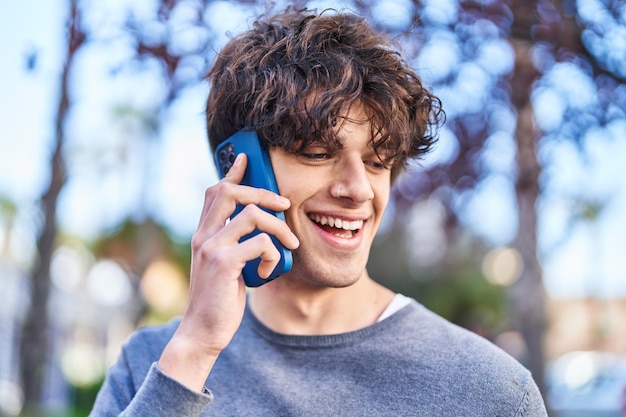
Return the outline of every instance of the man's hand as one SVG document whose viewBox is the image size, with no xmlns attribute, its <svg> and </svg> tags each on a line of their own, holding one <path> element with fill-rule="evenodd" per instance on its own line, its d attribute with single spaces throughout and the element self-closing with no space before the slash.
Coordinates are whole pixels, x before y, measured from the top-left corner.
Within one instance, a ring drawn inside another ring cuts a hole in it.
<svg viewBox="0 0 626 417">
<path fill-rule="evenodd" d="M 244 174 L 247 161 L 245 155 L 240 154 L 224 179 L 214 186 L 207 189 L 199 225 L 192 239 L 192 258 L 189 299 L 180 326 L 162 353 L 159 364 L 161 370 L 193 390 L 200 391 L 219 353 L 228 345 L 242 320 L 246 299 L 246 290 L 241 273 L 246 262 L 261 257 L 258 273 L 263 277 L 269 276 L 279 261 L 280 255 L 267 233 L 274 235 L 289 249 L 296 249 L 300 242 L 285 223 L 257 206 L 261 206 L 274 211 L 284 211 L 290 207 L 289 200 L 267 190 L 244 186 L 239 184 Z M 241 237 L 252 232 L 256 228 L 265 231 L 239 244 Z M 238 204 L 244 205 L 245 209 L 230 221 L 228 220 Z"/>
</svg>

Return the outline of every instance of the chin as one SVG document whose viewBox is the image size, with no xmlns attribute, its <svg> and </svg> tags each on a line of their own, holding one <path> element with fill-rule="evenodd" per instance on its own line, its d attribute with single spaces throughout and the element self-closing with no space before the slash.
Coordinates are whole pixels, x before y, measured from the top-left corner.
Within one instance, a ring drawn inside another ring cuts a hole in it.
<svg viewBox="0 0 626 417">
<path fill-rule="evenodd" d="M 345 280 L 334 278 L 320 277 L 300 276 L 293 279 L 298 280 L 302 285 L 310 288 L 319 290 L 332 288 L 337 289 L 348 288 L 355 284 L 359 279 L 345 279 Z"/>
<path fill-rule="evenodd" d="M 352 286 L 364 277 L 367 276 L 366 267 L 368 256 L 363 254 L 351 253 L 332 253 L 320 251 L 311 251 L 302 245 L 293 252 L 293 266 L 291 270 L 285 278 L 290 281 L 312 289 L 335 288 L 346 288 Z"/>
<path fill-rule="evenodd" d="M 362 271 L 358 273 L 336 272 L 338 269 L 330 267 L 322 269 L 319 265 L 313 265 L 310 267 L 304 266 L 305 264 L 299 262 L 298 256 L 294 256 L 294 266 L 289 275 L 288 279 L 296 281 L 304 285 L 319 289 L 328 288 L 346 288 L 351 286 L 358 282 L 364 275 Z"/>
</svg>

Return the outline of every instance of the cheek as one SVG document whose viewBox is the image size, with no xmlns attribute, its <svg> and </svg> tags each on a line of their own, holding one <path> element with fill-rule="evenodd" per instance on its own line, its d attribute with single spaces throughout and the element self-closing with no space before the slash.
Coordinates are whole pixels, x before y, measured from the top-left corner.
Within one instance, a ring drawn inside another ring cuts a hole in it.
<svg viewBox="0 0 626 417">
<path fill-rule="evenodd" d="M 291 204 L 290 208 L 284 212 L 286 223 L 295 234 L 300 238 L 300 232 L 304 222 L 306 222 L 306 215 L 303 210 L 303 204 L 311 194 L 307 190 L 300 186 L 301 187 L 290 187 L 284 194 L 281 189 L 281 195 L 290 200 Z"/>
<path fill-rule="evenodd" d="M 292 200 L 292 205 L 293 207 L 294 200 L 298 198 L 298 194 L 301 194 L 301 186 L 303 183 L 299 169 L 293 160 L 293 156 L 277 149 L 270 149 L 270 156 L 275 177 L 278 188 L 281 195 L 282 196 Z"/>
<path fill-rule="evenodd" d="M 380 220 L 386 210 L 388 203 L 388 197 L 387 197 L 383 199 L 377 199 L 374 205 L 376 213 Z"/>
<path fill-rule="evenodd" d="M 315 193 L 312 186 L 304 179 L 297 175 L 285 176 L 281 176 L 279 180 L 277 177 L 277 183 L 281 196 L 288 198 L 291 202 L 291 208 L 294 208 Z"/>
<path fill-rule="evenodd" d="M 293 175 L 289 175 L 282 167 L 274 165 L 274 172 L 277 185 L 280 195 L 287 198 L 291 200 L 293 197 L 295 190 L 293 186 Z"/>
<path fill-rule="evenodd" d="M 382 210 L 384 211 L 387 206 L 390 196 L 391 185 L 390 184 L 390 179 L 379 179 L 371 184 L 374 191 L 375 206 L 377 210 Z"/>
</svg>

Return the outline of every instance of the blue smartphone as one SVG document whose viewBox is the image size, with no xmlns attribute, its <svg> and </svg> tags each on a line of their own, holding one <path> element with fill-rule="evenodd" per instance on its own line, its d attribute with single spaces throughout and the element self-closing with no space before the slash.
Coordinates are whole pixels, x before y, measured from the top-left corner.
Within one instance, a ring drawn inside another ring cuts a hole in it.
<svg viewBox="0 0 626 417">
<path fill-rule="evenodd" d="M 258 188 L 263 188 L 279 194 L 268 150 L 263 147 L 255 131 L 243 129 L 239 131 L 220 144 L 216 149 L 214 157 L 219 176 L 223 178 L 231 168 L 236 156 L 240 153 L 246 153 L 248 160 L 246 170 L 241 184 Z M 260 258 L 248 261 L 242 272 L 245 284 L 250 287 L 258 287 L 288 272 L 292 265 L 292 252 L 283 246 L 275 236 L 269 235 L 280 253 L 281 259 L 269 277 L 264 279 L 258 276 L 257 269 L 260 262 Z M 284 212 L 277 212 L 261 207 L 265 211 L 285 222 Z M 242 237 L 240 242 L 261 233 L 260 230 L 256 229 L 251 233 Z M 231 219 L 242 211 L 243 207 L 239 204 L 231 216 Z"/>
</svg>

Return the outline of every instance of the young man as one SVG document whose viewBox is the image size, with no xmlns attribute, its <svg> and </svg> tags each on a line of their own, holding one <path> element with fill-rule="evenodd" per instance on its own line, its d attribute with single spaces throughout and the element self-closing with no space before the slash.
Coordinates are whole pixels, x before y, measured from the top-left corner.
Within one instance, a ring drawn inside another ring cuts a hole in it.
<svg viewBox="0 0 626 417">
<path fill-rule="evenodd" d="M 426 153 L 435 140 L 430 132 L 442 116 L 439 100 L 427 91 L 385 38 L 356 16 L 327 12 L 320 15 L 291 9 L 277 16 L 257 21 L 252 29 L 233 39 L 221 52 L 208 76 L 212 86 L 207 105 L 208 134 L 212 148 L 243 127 L 253 127 L 269 151 L 281 195 L 240 185 L 248 158 L 240 154 L 225 179 L 207 190 L 200 222 L 192 241 L 191 283 L 188 305 L 182 318 L 164 326 L 139 330 L 124 347 L 118 362 L 111 368 L 93 410 L 93 416 L 332 416 L 534 416 L 547 415 L 542 400 L 530 373 L 491 343 L 434 315 L 418 303 L 381 286 L 368 276 L 365 263 L 388 201 L 392 181 L 407 159 Z M 240 273 L 246 262 L 260 257 L 259 273 L 266 278 L 274 268 L 280 256 L 267 234 L 272 234 L 293 251 L 293 267 L 286 275 L 247 292 Z M 286 222 L 278 220 L 258 207 L 285 212 Z M 240 238 L 257 228 L 265 232 L 240 244 Z M 227 222 L 238 203 L 247 208 Z"/>
</svg>

